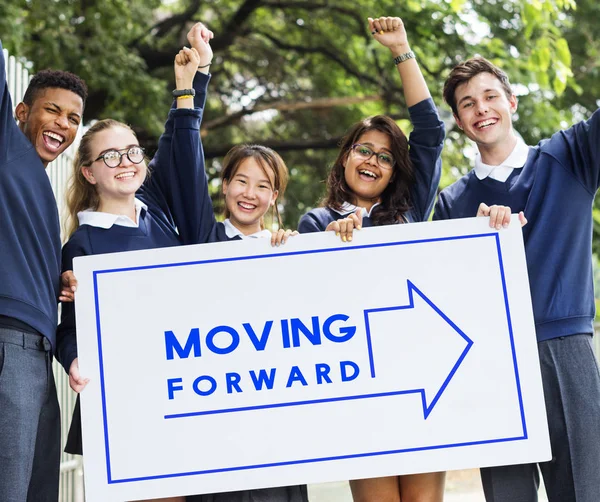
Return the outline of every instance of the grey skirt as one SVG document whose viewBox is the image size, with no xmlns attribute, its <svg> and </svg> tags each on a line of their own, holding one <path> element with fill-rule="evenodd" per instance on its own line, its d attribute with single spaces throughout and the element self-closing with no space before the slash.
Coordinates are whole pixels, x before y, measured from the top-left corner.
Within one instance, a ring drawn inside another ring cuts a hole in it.
<svg viewBox="0 0 600 502">
<path fill-rule="evenodd" d="M 187 502 L 308 502 L 307 485 L 301 485 L 299 486 L 269 488 L 243 491 L 189 496 L 186 498 Z M 80 399 L 78 394 L 73 414 L 73 416 L 65 448 L 65 452 L 79 455 L 83 454 L 81 424 Z"/>
<path fill-rule="evenodd" d="M 308 502 L 307 487 L 305 484 L 300 486 L 282 487 L 233 492 L 190 496 L 187 497 L 187 502 Z"/>
</svg>

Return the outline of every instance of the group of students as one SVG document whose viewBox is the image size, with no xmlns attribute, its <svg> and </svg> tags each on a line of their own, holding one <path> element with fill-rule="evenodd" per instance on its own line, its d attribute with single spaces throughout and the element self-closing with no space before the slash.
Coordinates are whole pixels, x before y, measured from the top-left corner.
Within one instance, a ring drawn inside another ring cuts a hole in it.
<svg viewBox="0 0 600 502">
<path fill-rule="evenodd" d="M 14 121 L 4 71 L 4 60 L 0 60 L 0 490 L 0 502 L 54 502 L 58 498 L 60 421 L 51 363 L 54 355 L 68 372 L 71 388 L 80 393 L 88 382 L 78 371 L 73 292 L 72 262 L 74 257 L 102 253 L 253 238 L 269 238 L 277 246 L 297 232 L 282 229 L 273 234 L 264 228 L 264 218 L 271 209 L 280 222 L 277 199 L 282 197 L 288 181 L 288 170 L 278 153 L 261 145 L 237 145 L 224 158 L 221 175 L 226 220 L 217 222 L 209 193 L 199 132 L 210 75 L 212 32 L 199 22 L 187 33 L 190 46 L 175 55 L 175 98 L 155 155 L 149 165 L 134 133 L 127 125 L 110 119 L 98 121 L 81 138 L 68 191 L 69 237 L 61 253 L 59 218 L 45 167 L 72 143 L 82 118 L 87 92 L 82 80 L 62 71 L 41 71 L 32 80 Z M 488 216 L 493 229 L 509 225 L 511 209 L 521 214 L 524 236 L 553 456 L 551 461 L 540 464 L 550 502 L 595 502 L 600 494 L 600 376 L 592 350 L 594 299 L 591 264 L 592 204 L 600 182 L 600 113 L 530 148 L 513 131 L 512 117 L 518 105 L 505 73 L 485 59 L 477 56 L 453 68 L 446 82 L 443 96 L 452 109 L 457 124 L 479 148 L 473 171 L 439 194 L 433 219 Z M 381 115 L 361 120 L 347 131 L 327 180 L 327 193 L 320 206 L 301 217 L 298 232 L 336 231 L 343 241 L 350 241 L 355 230 L 370 226 L 427 221 L 434 206 L 440 178 L 444 128 L 407 39 L 402 20 L 394 16 L 368 20 L 372 37 L 390 50 L 400 76 L 413 129 L 408 139 L 392 119 Z M 429 473 L 350 481 L 353 499 L 362 502 L 437 502 L 443 500 L 445 473 Z M 532 464 L 481 469 L 487 502 L 536 502 L 539 466 Z M 189 502 L 307 502 L 305 485 L 186 497 Z M 66 447 L 69 452 L 82 453 L 80 422 L 77 405 Z M 57 331 L 57 297 L 63 301 L 62 318 Z M 167 500 L 181 502 L 185 496 Z"/>
</svg>

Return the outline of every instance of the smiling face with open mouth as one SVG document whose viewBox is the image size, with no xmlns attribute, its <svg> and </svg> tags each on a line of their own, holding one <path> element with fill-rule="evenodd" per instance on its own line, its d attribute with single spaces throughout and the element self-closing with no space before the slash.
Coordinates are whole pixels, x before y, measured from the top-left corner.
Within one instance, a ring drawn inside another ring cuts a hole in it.
<svg viewBox="0 0 600 502">
<path fill-rule="evenodd" d="M 223 179 L 223 192 L 231 223 L 243 233 L 248 236 L 261 230 L 260 222 L 262 217 L 266 214 L 270 207 L 274 205 L 277 198 L 278 192 L 273 189 L 273 173 L 267 174 L 268 169 L 263 169 L 256 159 L 251 156 L 242 161 L 230 180 Z"/>
<path fill-rule="evenodd" d="M 501 83 L 492 73 L 482 72 L 456 88 L 455 95 L 458 113 L 454 116 L 458 125 L 470 139 L 476 142 L 483 156 L 485 151 L 490 149 L 501 150 L 500 159 L 508 156 L 514 147 L 515 139 L 512 123 L 512 115 L 517 111 L 517 99 L 515 95 L 508 96 Z"/>
<path fill-rule="evenodd" d="M 126 153 L 130 148 L 139 145 L 136 137 L 128 128 L 114 126 L 95 133 L 90 146 L 91 154 L 91 164 L 82 168 L 83 173 L 87 180 L 96 187 L 99 197 L 104 200 L 118 200 L 132 198 L 145 180 L 147 172 L 147 167 L 145 161 L 136 164 L 131 161 Z M 103 159 L 98 157 L 110 151 L 116 151 L 122 154 L 120 166 L 112 168 L 107 166 Z"/>
<path fill-rule="evenodd" d="M 79 95 L 71 91 L 60 88 L 48 88 L 39 92 L 30 106 L 21 103 L 17 106 L 16 113 L 22 131 L 34 146 L 44 166 L 53 161 L 71 145 L 76 136 L 83 112 L 83 101 Z"/>
<path fill-rule="evenodd" d="M 355 197 L 353 203 L 368 210 L 376 203 L 380 201 L 381 195 L 390 182 L 393 174 L 393 168 L 381 166 L 377 159 L 378 154 L 385 153 L 391 155 L 391 141 L 389 135 L 377 130 L 371 130 L 361 135 L 356 143 L 367 147 L 375 153 L 370 158 L 365 159 L 350 150 L 347 155 L 344 164 L 344 173 L 345 181 Z"/>
</svg>

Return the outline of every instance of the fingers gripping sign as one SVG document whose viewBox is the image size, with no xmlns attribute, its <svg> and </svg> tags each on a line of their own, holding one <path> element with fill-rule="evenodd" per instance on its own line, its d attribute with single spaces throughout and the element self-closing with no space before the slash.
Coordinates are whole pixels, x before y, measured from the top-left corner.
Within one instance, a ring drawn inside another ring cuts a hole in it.
<svg viewBox="0 0 600 502">
<path fill-rule="evenodd" d="M 74 294 L 77 288 L 77 280 L 71 270 L 69 270 L 64 272 L 61 276 L 61 290 L 59 298 L 59 301 L 64 302 L 74 302 Z"/>
<path fill-rule="evenodd" d="M 484 203 L 480 203 L 476 217 L 484 216 L 490 218 L 489 226 L 498 230 L 509 227 L 511 217 L 511 208 L 507 206 L 497 205 L 488 206 Z M 528 223 L 522 210 L 519 214 L 519 219 L 522 228 Z"/>
<path fill-rule="evenodd" d="M 504 227 L 505 228 L 509 225 L 511 212 L 510 207 L 498 205 L 487 206 L 485 203 L 481 203 L 478 209 L 477 216 L 485 216 L 490 218 L 489 223 L 490 227 L 499 230 Z"/>
<path fill-rule="evenodd" d="M 271 241 L 271 245 L 275 247 L 285 244 L 290 236 L 295 236 L 299 234 L 298 231 L 294 231 L 290 229 L 280 229 L 276 232 L 272 233 Z"/>
<path fill-rule="evenodd" d="M 488 206 L 484 203 L 480 203 L 476 216 L 476 217 L 489 216 L 489 206 Z"/>
<path fill-rule="evenodd" d="M 523 211 L 519 212 L 519 220 L 521 224 L 521 227 L 524 227 L 528 222 L 527 218 L 525 216 Z"/>
<path fill-rule="evenodd" d="M 359 230 L 362 228 L 362 223 L 363 217 L 362 212 L 362 208 L 358 208 L 355 213 L 350 214 L 349 216 L 332 222 L 327 226 L 326 231 L 335 231 L 337 236 L 341 236 L 342 242 L 352 241 L 354 229 Z"/>
<path fill-rule="evenodd" d="M 89 379 L 81 377 L 79 370 L 78 362 L 78 358 L 75 358 L 71 364 L 69 371 L 69 384 L 71 388 L 74 392 L 79 393 L 84 389 L 89 382 Z"/>
</svg>

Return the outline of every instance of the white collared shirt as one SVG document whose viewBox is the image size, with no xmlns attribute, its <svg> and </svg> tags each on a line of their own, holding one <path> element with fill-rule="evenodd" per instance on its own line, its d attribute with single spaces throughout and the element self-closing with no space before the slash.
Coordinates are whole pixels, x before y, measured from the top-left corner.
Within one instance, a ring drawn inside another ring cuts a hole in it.
<svg viewBox="0 0 600 502">
<path fill-rule="evenodd" d="M 345 201 L 339 210 L 333 208 L 329 208 L 340 215 L 344 215 L 349 213 L 353 213 L 360 207 L 346 202 Z M 362 217 L 369 217 L 376 206 L 381 204 L 378 202 L 372 205 L 370 210 L 366 211 L 368 210 L 362 206 L 361 208 Z"/>
<path fill-rule="evenodd" d="M 237 228 L 231 223 L 229 219 L 225 219 L 223 223 L 224 225 L 226 234 L 230 239 L 237 236 L 241 237 L 242 239 L 251 238 L 268 238 L 270 239 L 272 235 L 270 231 L 265 229 L 250 235 L 246 236 Z"/>
<path fill-rule="evenodd" d="M 138 228 L 142 209 L 147 210 L 147 205 L 135 197 L 134 201 L 136 217 L 136 221 L 131 220 L 128 216 L 102 212 L 92 210 L 91 208 L 77 213 L 80 226 L 85 224 L 100 228 L 108 229 L 115 225 L 117 225 L 125 227 Z"/>
<path fill-rule="evenodd" d="M 501 182 L 505 182 L 512 173 L 514 169 L 522 168 L 527 160 L 529 152 L 529 148 L 522 138 L 518 137 L 517 142 L 513 150 L 507 158 L 500 164 L 496 166 L 491 166 L 486 164 L 481 161 L 481 155 L 478 153 L 475 159 L 475 163 L 474 170 L 477 178 L 481 180 L 488 177 Z"/>
</svg>

